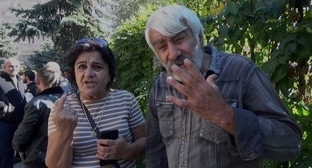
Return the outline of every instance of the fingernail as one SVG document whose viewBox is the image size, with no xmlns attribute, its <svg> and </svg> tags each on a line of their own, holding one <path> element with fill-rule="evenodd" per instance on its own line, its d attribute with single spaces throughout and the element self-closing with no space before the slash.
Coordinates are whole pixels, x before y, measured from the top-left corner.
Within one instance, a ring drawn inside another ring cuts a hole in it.
<svg viewBox="0 0 312 168">
<path fill-rule="evenodd" d="M 171 68 L 172 70 L 176 70 L 178 67 L 178 66 L 174 64 Z"/>
</svg>

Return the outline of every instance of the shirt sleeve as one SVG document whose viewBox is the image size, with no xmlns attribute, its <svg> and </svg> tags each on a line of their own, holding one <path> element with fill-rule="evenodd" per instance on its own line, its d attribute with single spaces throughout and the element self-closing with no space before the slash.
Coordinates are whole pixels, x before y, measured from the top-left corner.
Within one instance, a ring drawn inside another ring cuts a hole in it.
<svg viewBox="0 0 312 168">
<path fill-rule="evenodd" d="M 230 135 L 230 141 L 229 145 L 230 151 L 234 156 L 240 155 L 241 158 L 246 161 L 258 158 L 280 161 L 287 161 L 296 159 L 300 152 L 301 147 L 302 131 L 297 122 L 293 119 L 269 80 L 260 68 L 254 68 L 250 76 L 246 81 L 245 87 L 243 91 L 242 106 L 244 107 L 234 108 L 235 136 Z"/>
</svg>

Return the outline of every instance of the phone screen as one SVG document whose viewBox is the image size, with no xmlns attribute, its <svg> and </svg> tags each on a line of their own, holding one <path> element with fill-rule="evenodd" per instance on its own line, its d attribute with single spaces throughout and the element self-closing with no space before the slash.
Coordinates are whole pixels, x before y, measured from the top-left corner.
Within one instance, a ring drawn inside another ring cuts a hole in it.
<svg viewBox="0 0 312 168">
<path fill-rule="evenodd" d="M 106 131 L 101 131 L 101 139 L 110 139 L 114 140 L 118 138 L 119 131 L 117 130 L 110 130 Z"/>
</svg>

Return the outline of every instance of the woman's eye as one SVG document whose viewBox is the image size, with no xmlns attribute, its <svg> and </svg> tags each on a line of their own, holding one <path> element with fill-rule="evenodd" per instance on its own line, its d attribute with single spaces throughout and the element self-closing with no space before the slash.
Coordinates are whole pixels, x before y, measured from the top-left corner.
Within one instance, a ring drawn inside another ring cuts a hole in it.
<svg viewBox="0 0 312 168">
<path fill-rule="evenodd" d="M 86 65 L 80 65 L 79 64 L 78 69 L 86 69 Z"/>
<path fill-rule="evenodd" d="M 93 68 L 94 70 L 98 71 L 104 68 L 102 66 L 94 65 Z"/>
</svg>

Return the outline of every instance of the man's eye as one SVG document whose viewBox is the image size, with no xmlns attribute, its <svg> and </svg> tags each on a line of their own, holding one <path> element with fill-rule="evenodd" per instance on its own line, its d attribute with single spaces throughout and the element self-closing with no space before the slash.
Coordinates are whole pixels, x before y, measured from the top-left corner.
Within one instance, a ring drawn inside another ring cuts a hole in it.
<svg viewBox="0 0 312 168">
<path fill-rule="evenodd" d="M 157 50 L 161 51 L 162 50 L 166 49 L 166 45 L 164 44 L 160 44 L 156 46 Z"/>
<path fill-rule="evenodd" d="M 158 50 L 162 50 L 164 47 L 164 45 L 162 45 L 158 47 Z"/>
<path fill-rule="evenodd" d="M 180 36 L 176 38 L 175 41 L 178 42 L 183 41 L 185 39 L 184 36 Z"/>
</svg>

